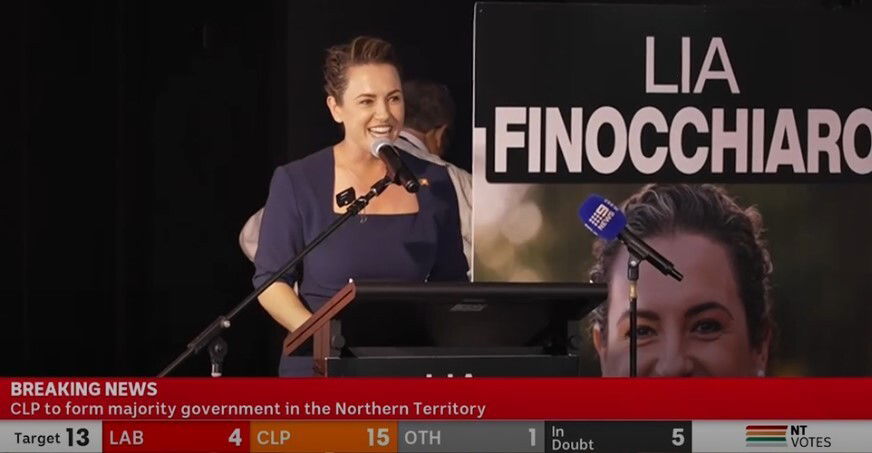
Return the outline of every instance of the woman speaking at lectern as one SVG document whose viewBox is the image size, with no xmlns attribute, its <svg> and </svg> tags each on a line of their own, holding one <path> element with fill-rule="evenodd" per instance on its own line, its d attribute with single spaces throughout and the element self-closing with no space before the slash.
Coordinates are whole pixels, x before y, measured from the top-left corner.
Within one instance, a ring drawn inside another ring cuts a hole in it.
<svg viewBox="0 0 872 453">
<path fill-rule="evenodd" d="M 332 47 L 327 51 L 324 73 L 327 106 L 334 120 L 343 127 L 344 137 L 340 142 L 276 169 L 273 175 L 264 211 L 255 260 L 254 286 L 262 284 L 346 210 L 336 202 L 336 195 L 352 187 L 357 194 L 367 193 L 373 184 L 385 177 L 387 170 L 384 163 L 371 152 L 374 141 L 382 139 L 395 140 L 404 125 L 404 104 L 400 68 L 391 45 L 377 38 L 357 37 L 349 43 Z M 467 280 L 468 265 L 463 253 L 456 194 L 445 168 L 402 153 L 401 158 L 422 183 L 418 193 L 410 193 L 398 185 L 391 185 L 356 218 L 348 221 L 304 259 L 297 268 L 268 287 L 259 298 L 260 303 L 277 322 L 290 331 L 299 327 L 352 278 L 358 280 L 372 279 L 410 282 Z M 291 357 L 282 357 L 279 374 L 283 376 L 310 376 L 314 373 L 310 347 Z"/>
</svg>

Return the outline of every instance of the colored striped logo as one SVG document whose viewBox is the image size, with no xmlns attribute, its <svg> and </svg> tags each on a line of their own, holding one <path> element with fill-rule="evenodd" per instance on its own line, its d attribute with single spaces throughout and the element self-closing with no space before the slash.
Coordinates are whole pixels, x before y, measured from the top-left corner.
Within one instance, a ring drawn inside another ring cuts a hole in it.
<svg viewBox="0 0 872 453">
<path fill-rule="evenodd" d="M 787 447 L 786 436 L 788 425 L 748 425 L 746 428 L 746 447 Z"/>
</svg>

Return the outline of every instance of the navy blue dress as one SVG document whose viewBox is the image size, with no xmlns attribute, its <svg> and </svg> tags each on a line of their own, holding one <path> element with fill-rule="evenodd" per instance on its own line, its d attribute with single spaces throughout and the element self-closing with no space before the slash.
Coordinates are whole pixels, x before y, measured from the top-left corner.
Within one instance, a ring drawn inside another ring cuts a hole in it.
<svg viewBox="0 0 872 453">
<path fill-rule="evenodd" d="M 413 214 L 367 215 L 350 219 L 304 259 L 296 269 L 281 279 L 292 286 L 298 281 L 300 298 L 310 311 L 317 312 L 349 279 L 414 282 L 435 281 L 466 281 L 468 268 L 462 247 L 457 199 L 446 169 L 403 153 L 402 158 L 413 173 L 426 181 L 417 194 L 419 211 Z M 306 157 L 277 168 L 273 175 L 261 225 L 258 246 L 254 262 L 256 267 L 253 284 L 259 286 L 341 215 L 333 212 L 334 186 L 334 161 L 333 148 L 329 147 Z M 299 356 L 282 358 L 279 373 L 283 376 L 312 376 L 312 363 L 310 344 Z"/>
</svg>

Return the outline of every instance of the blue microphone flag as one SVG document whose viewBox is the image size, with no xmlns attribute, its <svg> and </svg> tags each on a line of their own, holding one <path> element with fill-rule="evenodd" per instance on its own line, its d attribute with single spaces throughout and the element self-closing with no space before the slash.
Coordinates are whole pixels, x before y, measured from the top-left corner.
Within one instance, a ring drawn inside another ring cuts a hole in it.
<svg viewBox="0 0 872 453">
<path fill-rule="evenodd" d="M 579 216 L 585 225 L 593 234 L 602 239 L 609 240 L 614 240 L 627 224 L 627 220 L 625 216 L 616 205 L 601 196 L 595 194 L 590 196 L 579 208 Z"/>
</svg>

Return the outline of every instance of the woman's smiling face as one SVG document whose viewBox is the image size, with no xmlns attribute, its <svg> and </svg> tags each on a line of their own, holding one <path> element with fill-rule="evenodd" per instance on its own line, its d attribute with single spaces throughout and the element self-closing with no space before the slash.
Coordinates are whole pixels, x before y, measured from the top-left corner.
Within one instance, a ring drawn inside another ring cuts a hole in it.
<svg viewBox="0 0 872 453">
<path fill-rule="evenodd" d="M 335 121 L 343 124 L 345 131 L 345 140 L 359 149 L 370 150 L 373 142 L 377 139 L 384 138 L 392 141 L 396 139 L 403 126 L 404 116 L 404 106 L 401 80 L 397 70 L 392 64 L 363 64 L 349 67 L 346 71 L 348 83 L 340 101 L 331 96 L 327 97 L 328 106 Z"/>
<path fill-rule="evenodd" d="M 675 234 L 646 238 L 649 244 L 672 261 L 686 276 L 679 282 L 662 274 L 647 263 L 641 263 L 638 284 L 638 346 L 637 367 L 639 376 L 754 376 L 765 370 L 768 357 L 768 340 L 759 348 L 752 348 L 744 309 L 730 257 L 725 247 L 703 235 L 679 231 Z M 594 339 L 604 376 L 629 376 L 629 327 L 628 304 L 629 285 L 626 276 L 628 253 L 624 248 L 618 254 L 610 271 L 607 329 L 595 328 Z"/>
</svg>

